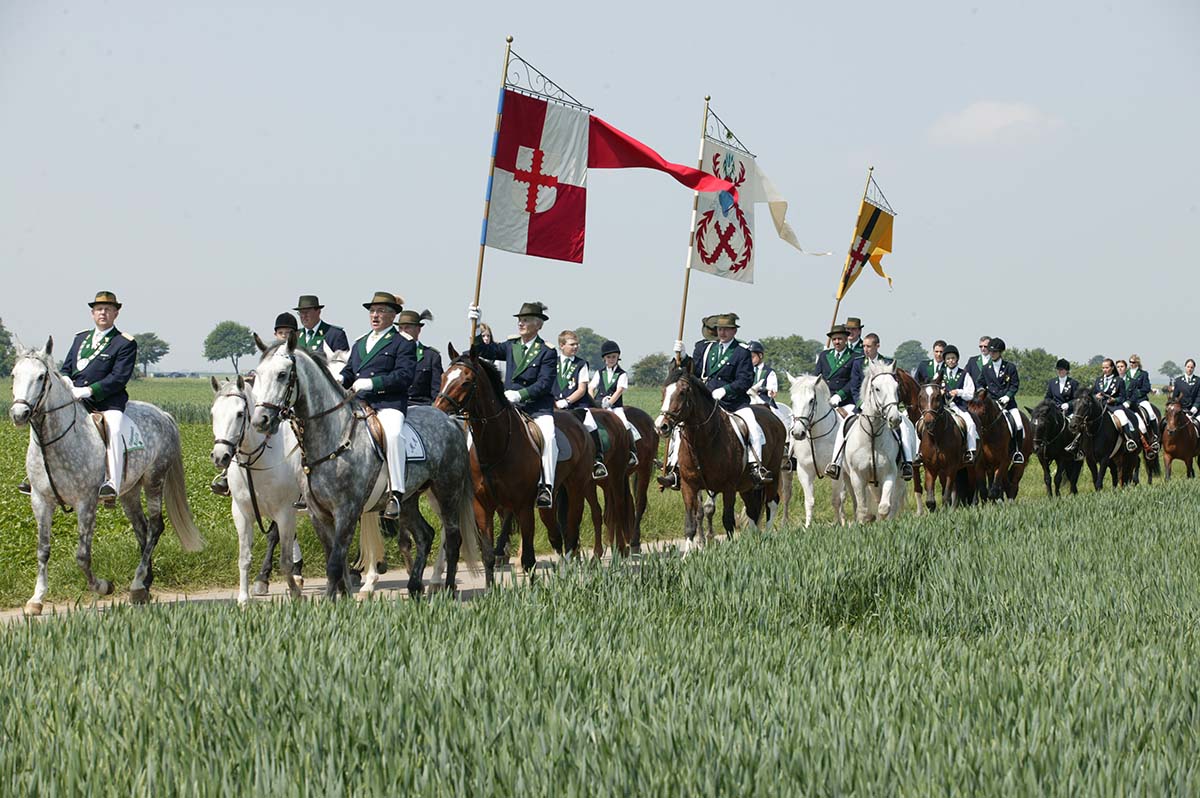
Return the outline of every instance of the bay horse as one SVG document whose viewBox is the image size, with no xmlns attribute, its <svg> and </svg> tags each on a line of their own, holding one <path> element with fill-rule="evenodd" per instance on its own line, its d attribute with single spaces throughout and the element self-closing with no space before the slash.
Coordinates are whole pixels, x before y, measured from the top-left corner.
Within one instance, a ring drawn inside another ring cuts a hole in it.
<svg viewBox="0 0 1200 798">
<path fill-rule="evenodd" d="M 1030 417 L 1034 451 L 1037 455 L 1043 472 L 1043 479 L 1048 497 L 1060 496 L 1062 484 L 1065 477 L 1071 494 L 1078 494 L 1078 480 L 1084 464 L 1075 457 L 1075 453 L 1066 449 L 1073 437 L 1068 427 L 1068 419 L 1054 399 L 1045 399 L 1034 408 L 1025 407 Z M 1053 463 L 1055 471 L 1052 481 L 1050 468 Z"/>
<path fill-rule="evenodd" d="M 24 607 L 27 614 L 40 616 L 47 588 L 53 514 L 59 506 L 75 511 L 78 536 L 76 560 L 92 592 L 102 596 L 112 593 L 113 583 L 92 573 L 92 547 L 99 489 L 106 474 L 106 446 L 86 407 L 72 395 L 70 382 L 58 372 L 52 355 L 53 339 L 49 338 L 43 350 L 19 349 L 13 367 L 10 418 L 16 427 L 30 426 L 30 436 L 25 463 L 31 487 L 31 504 L 38 528 L 37 577 L 34 592 Z M 152 556 L 164 528 L 164 503 L 183 550 L 191 552 L 202 550 L 204 542 L 188 505 L 179 429 L 173 417 L 156 406 L 131 400 L 124 411 L 140 436 L 140 441 L 129 441 L 119 502 L 135 533 L 141 557 L 129 589 L 132 603 L 148 603 L 154 578 Z"/>
<path fill-rule="evenodd" d="M 986 388 L 978 388 L 973 399 L 968 404 L 968 410 L 975 418 L 979 435 L 976 463 L 976 496 L 980 490 L 987 490 L 987 499 L 995 501 L 1001 498 L 1015 499 L 1019 490 L 1020 482 L 1033 451 L 1032 435 L 1028 432 L 1032 424 L 1025 414 L 1021 413 L 1022 420 L 1026 433 L 1022 439 L 1021 451 L 1025 462 L 1020 464 L 1012 463 L 1011 445 L 1012 437 L 1005 415 L 1000 406 L 987 392 Z"/>
<path fill-rule="evenodd" d="M 631 481 L 633 524 L 630 545 L 631 554 L 641 554 L 641 541 L 642 521 L 648 504 L 648 493 L 655 469 L 655 460 L 659 452 L 660 438 L 650 415 L 639 408 L 627 404 L 624 409 L 628 420 L 638 431 L 640 438 L 635 445 L 638 463 L 631 471 Z"/>
<path fill-rule="evenodd" d="M 920 416 L 918 395 L 921 387 L 909 372 L 897 366 L 896 372 L 899 388 L 899 401 L 904 407 L 904 411 L 915 426 Z M 915 506 L 917 516 L 922 513 L 922 503 L 921 498 L 924 491 L 922 483 L 922 467 L 921 458 L 918 450 L 916 460 L 913 464 L 913 474 L 912 487 L 917 499 Z"/>
<path fill-rule="evenodd" d="M 811 526 L 815 504 L 815 487 L 817 480 L 825 478 L 825 469 L 833 459 L 836 428 L 843 420 L 836 410 L 829 406 L 830 388 L 821 376 L 805 375 L 795 376 L 788 373 L 793 421 L 790 433 L 793 439 L 791 451 L 796 463 L 795 472 L 805 495 L 805 528 Z M 844 477 L 831 480 L 832 503 L 835 521 L 845 525 L 844 492 L 847 484 Z"/>
<path fill-rule="evenodd" d="M 856 520 L 860 523 L 897 517 L 904 503 L 906 484 L 900 477 L 899 457 L 902 447 L 895 433 L 902 423 L 899 407 L 899 374 L 904 372 L 893 364 L 877 360 L 867 365 L 863 375 L 860 408 L 845 436 L 844 473 L 848 479 L 855 500 Z"/>
<path fill-rule="evenodd" d="M 1068 427 L 1073 435 L 1077 435 L 1091 473 L 1095 491 L 1099 491 L 1103 487 L 1106 471 L 1110 473 L 1113 487 L 1131 484 L 1138 465 L 1138 453 L 1127 451 L 1124 445 L 1124 433 L 1116 425 L 1104 405 L 1088 391 L 1082 389 L 1070 404 Z"/>
<path fill-rule="evenodd" d="M 920 454 L 925 473 L 925 507 L 932 512 L 936 510 L 935 482 L 940 484 L 943 504 L 949 507 L 957 506 L 959 498 L 959 485 L 960 473 L 964 478 L 966 447 L 965 432 L 960 426 L 956 415 L 948 406 L 949 399 L 945 395 L 941 373 L 932 382 L 921 385 L 917 397 L 918 420 L 916 424 L 919 437 Z"/>
<path fill-rule="evenodd" d="M 678 364 L 672 364 L 663 388 L 663 399 L 660 414 L 655 421 L 659 434 L 666 438 L 679 429 L 678 463 L 684 509 L 685 553 L 708 542 L 703 533 L 697 537 L 707 514 L 711 528 L 712 501 L 704 502 L 704 494 L 721 494 L 723 499 L 722 524 L 728 539 L 733 537 L 736 498 L 740 493 L 750 522 L 760 528 L 770 528 L 778 505 L 778 489 L 785 448 L 786 431 L 776 414 L 766 405 L 752 405 L 752 410 L 765 435 L 761 462 L 771 475 L 771 481 L 759 485 L 751 478 L 747 448 L 733 428 L 732 413 L 725 411 L 702 381 L 693 374 L 692 358 L 686 357 Z"/>
<path fill-rule="evenodd" d="M 541 453 L 531 431 L 532 422 L 504 397 L 503 381 L 495 365 L 471 352 L 459 353 L 452 344 L 447 345 L 452 361 L 446 368 L 433 407 L 464 419 L 471 435 L 470 462 L 473 488 L 475 521 L 484 540 L 491 544 L 491 555 L 485 559 L 486 585 L 492 586 L 497 557 L 505 550 L 511 521 L 515 521 L 521 536 L 521 565 L 531 575 L 537 563 L 534 545 L 536 495 L 541 476 Z M 554 415 L 555 426 L 564 436 L 571 449 L 571 457 L 556 464 L 553 508 L 537 508 L 555 550 L 564 550 L 564 540 L 577 544 L 584 505 L 591 487 L 595 445 L 580 421 L 569 411 L 558 410 Z M 505 519 L 498 537 L 494 533 L 495 513 L 500 512 Z"/>
<path fill-rule="evenodd" d="M 284 420 L 290 421 L 299 444 L 305 494 L 312 524 L 326 552 L 327 598 L 350 594 L 346 558 L 350 540 L 361 517 L 382 508 L 389 486 L 383 458 L 369 432 L 369 409 L 330 374 L 323 356 L 296 346 L 296 332 L 268 347 L 255 335 L 255 342 L 262 354 L 252 392 L 255 403 L 250 423 L 257 432 L 275 434 Z M 462 427 L 441 412 L 427 407 L 411 407 L 404 425 L 423 442 L 424 459 L 409 459 L 399 524 L 414 534 L 417 544 L 406 587 L 413 598 L 424 593 L 423 572 L 432 545 L 433 529 L 420 515 L 418 497 L 427 492 L 442 521 L 446 563 L 445 588 L 454 592 L 460 552 L 470 562 L 478 560 L 480 543 L 475 525 L 469 456 Z M 360 539 L 367 567 L 384 558 L 376 517 L 369 536 L 366 522 Z M 291 547 L 284 541 L 280 562 L 291 587 Z M 371 572 L 359 592 L 368 596 L 374 588 Z"/>
<path fill-rule="evenodd" d="M 1184 462 L 1186 469 L 1186 475 L 1189 479 L 1194 477 L 1193 461 L 1200 452 L 1200 435 L 1195 424 L 1184 410 L 1177 397 L 1173 397 L 1167 406 L 1165 424 L 1160 427 L 1163 431 L 1162 442 L 1166 479 L 1170 480 L 1173 461 L 1178 459 Z"/>
<path fill-rule="evenodd" d="M 591 510 L 594 533 L 593 554 L 597 561 L 603 556 L 605 539 L 609 542 L 614 556 L 629 556 L 633 528 L 632 505 L 629 483 L 633 467 L 630 463 L 630 455 L 633 448 L 632 435 L 616 412 L 592 407 L 592 415 L 599 429 L 605 431 L 609 439 L 609 446 L 602 456 L 608 475 L 599 480 L 590 480 L 585 498 Z M 572 556 L 579 551 L 579 527 L 564 530 L 568 535 L 573 532 L 574 538 L 559 536 L 555 551 L 562 556 Z M 604 493 L 603 511 L 599 504 L 597 487 Z M 576 409 L 571 412 L 582 422 L 584 410 Z M 603 517 L 603 528 L 599 521 Z"/>
</svg>

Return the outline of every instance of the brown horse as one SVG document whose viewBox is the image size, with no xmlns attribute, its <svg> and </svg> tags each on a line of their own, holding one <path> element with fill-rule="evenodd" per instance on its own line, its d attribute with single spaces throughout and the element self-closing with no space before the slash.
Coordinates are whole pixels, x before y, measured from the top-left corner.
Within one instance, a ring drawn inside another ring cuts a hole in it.
<svg viewBox="0 0 1200 798">
<path fill-rule="evenodd" d="M 958 504 L 958 474 L 965 466 L 965 436 L 953 412 L 949 409 L 940 374 L 932 382 L 921 386 L 917 398 L 917 406 L 920 416 L 916 423 L 920 444 L 920 455 L 925 471 L 925 505 L 931 512 L 936 510 L 935 482 L 940 483 L 944 505 L 952 507 Z"/>
<path fill-rule="evenodd" d="M 610 443 L 603 459 L 608 475 L 600 480 L 590 481 L 586 499 L 591 509 L 594 532 L 593 553 L 597 560 L 603 556 L 605 536 L 615 555 L 629 556 L 630 535 L 634 527 L 629 481 L 633 468 L 630 464 L 630 452 L 633 446 L 632 435 L 619 417 L 611 411 L 593 408 L 591 413 L 599 428 L 607 433 Z M 561 554 L 577 551 L 579 547 L 579 534 L 576 526 L 573 539 L 568 537 L 565 543 L 566 553 L 560 548 L 555 549 Z M 605 499 L 603 507 L 603 528 L 600 523 L 601 513 L 596 487 L 603 491 Z M 581 419 L 584 414 L 582 410 L 574 410 L 572 414 Z"/>
<path fill-rule="evenodd" d="M 973 400 L 968 403 L 968 409 L 976 421 L 979 437 L 975 474 L 977 490 L 986 489 L 990 500 L 999 500 L 1002 496 L 1012 499 L 1016 498 L 1022 476 L 1032 454 L 1033 446 L 1031 423 L 1027 415 L 1022 412 L 1021 416 L 1025 432 L 1022 438 L 1021 450 L 1025 463 L 1013 465 L 1011 449 L 1012 436 L 1004 413 L 996 401 L 990 397 L 985 389 L 978 388 Z"/>
<path fill-rule="evenodd" d="M 731 414 L 723 410 L 703 382 L 693 375 L 691 358 L 686 358 L 677 366 L 673 366 L 664 386 L 662 412 L 656 422 L 660 434 L 667 436 L 675 429 L 680 429 L 678 466 L 685 509 L 685 552 L 693 543 L 705 543 L 704 535 L 696 542 L 696 533 L 703 520 L 705 492 L 723 496 L 722 526 L 731 539 L 734 527 L 736 495 L 740 494 L 750 521 L 761 527 L 769 527 L 778 506 L 778 489 L 785 447 L 786 429 L 771 409 L 763 405 L 752 406 L 755 417 L 764 432 L 763 464 L 770 474 L 771 480 L 759 486 L 751 477 L 746 448 L 735 432 Z"/>
<path fill-rule="evenodd" d="M 633 554 L 641 554 L 641 523 L 647 507 L 649 486 L 653 480 L 655 465 L 654 460 L 658 455 L 660 438 L 650 415 L 639 408 L 626 405 L 625 410 L 627 420 L 638 430 L 641 437 L 636 446 L 638 465 L 631 470 L 633 510 L 633 530 L 630 545 Z"/>
<path fill-rule="evenodd" d="M 898 398 L 910 420 L 915 425 L 920 417 L 919 400 L 920 386 L 912 375 L 903 369 L 896 367 L 896 374 L 898 385 Z M 923 493 L 920 455 L 918 452 L 918 462 L 913 463 L 913 475 L 912 486 L 917 497 L 916 506 L 916 513 L 920 514 L 922 505 L 921 498 Z"/>
<path fill-rule="evenodd" d="M 1106 471 L 1110 472 L 1113 487 L 1132 484 L 1139 465 L 1139 457 L 1136 451 L 1128 451 L 1125 445 L 1125 433 L 1117 425 L 1103 403 L 1088 391 L 1080 390 L 1071 402 L 1067 428 L 1078 438 L 1078 444 L 1085 453 L 1087 464 L 1092 475 L 1094 490 L 1102 490 Z"/>
<path fill-rule="evenodd" d="M 475 494 L 475 516 L 484 539 L 494 540 L 494 514 L 498 511 L 515 519 L 521 535 L 521 564 L 528 574 L 536 564 L 534 545 L 536 493 L 541 475 L 541 458 L 531 422 L 504 397 L 503 383 L 496 367 L 470 353 L 458 354 L 452 344 L 448 349 L 452 362 L 446 369 L 433 407 L 466 419 L 472 441 L 470 452 Z M 555 506 L 539 510 L 553 546 L 561 552 L 564 538 L 577 542 L 585 498 L 591 488 L 594 446 L 582 423 L 568 411 L 555 411 L 555 425 L 571 448 L 571 458 L 558 462 L 554 486 Z M 486 583 L 492 585 L 496 560 L 507 544 L 508 524 L 494 543 L 492 563 L 485 563 Z"/>
<path fill-rule="evenodd" d="M 1162 449 L 1164 460 L 1166 479 L 1170 479 L 1173 460 L 1182 460 L 1186 467 L 1186 474 L 1189 479 L 1194 477 L 1193 461 L 1200 452 L 1200 435 L 1195 424 L 1183 409 L 1176 396 L 1167 404 L 1166 420 L 1163 426 Z"/>
</svg>

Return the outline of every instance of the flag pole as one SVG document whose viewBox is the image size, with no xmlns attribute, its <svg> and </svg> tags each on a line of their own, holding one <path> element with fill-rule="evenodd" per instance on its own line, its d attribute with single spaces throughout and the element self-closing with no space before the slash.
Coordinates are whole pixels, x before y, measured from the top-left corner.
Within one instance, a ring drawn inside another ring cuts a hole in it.
<svg viewBox="0 0 1200 798">
<path fill-rule="evenodd" d="M 866 200 L 871 180 L 874 166 L 869 166 L 866 182 L 864 187 L 863 196 L 860 202 L 859 210 L 855 215 L 855 220 L 850 243 L 843 271 L 839 281 L 838 290 L 838 294 L 843 294 L 842 287 L 842 283 L 845 279 L 847 275 L 847 270 L 850 265 L 850 254 L 853 250 L 854 245 L 857 235 L 858 213 L 861 213 L 862 203 Z M 830 329 L 832 329 L 836 324 L 842 296 L 837 296 L 832 322 L 831 320 Z M 828 335 L 826 346 L 828 347 L 830 343 Z"/>
<path fill-rule="evenodd" d="M 508 70 L 513 38 L 510 34 L 506 39 L 506 43 L 498 104 L 497 108 L 492 148 L 489 163 L 482 228 L 472 304 L 478 307 L 480 300 L 482 276 L 486 246 L 486 242 L 495 164 L 496 150 L 502 117 L 504 94 L 508 76 Z M 474 345 L 477 330 L 478 320 L 472 319 L 470 325 L 470 335 L 468 350 Z"/>
<path fill-rule="evenodd" d="M 691 270 L 691 257 L 694 246 L 694 239 L 698 210 L 699 192 L 695 191 L 693 198 L 693 204 L 689 234 L 689 240 L 687 257 L 685 261 L 685 274 L 677 340 L 683 340 Z M 704 163 L 704 141 L 707 129 L 707 122 L 709 115 L 709 106 L 711 99 L 711 95 L 706 95 L 701 128 L 700 145 L 697 168 L 702 170 Z M 678 351 L 675 355 L 676 365 L 682 361 L 682 353 Z"/>
</svg>

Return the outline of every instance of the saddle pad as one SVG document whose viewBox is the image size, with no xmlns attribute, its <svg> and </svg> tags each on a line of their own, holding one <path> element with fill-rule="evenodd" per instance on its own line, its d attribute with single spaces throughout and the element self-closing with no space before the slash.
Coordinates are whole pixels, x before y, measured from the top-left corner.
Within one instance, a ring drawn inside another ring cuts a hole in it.
<svg viewBox="0 0 1200 798">
<path fill-rule="evenodd" d="M 140 430 L 130 417 L 126 416 L 123 426 L 123 441 L 126 452 L 139 451 L 144 450 L 147 446 Z"/>
<path fill-rule="evenodd" d="M 417 429 L 406 421 L 403 426 L 402 431 L 405 444 L 405 449 L 406 461 L 411 462 L 426 461 L 426 451 L 424 443 Z"/>
<path fill-rule="evenodd" d="M 573 455 L 573 451 L 567 438 L 563 432 L 556 427 L 555 434 L 555 439 L 557 446 L 557 462 L 563 462 L 570 459 Z"/>
</svg>

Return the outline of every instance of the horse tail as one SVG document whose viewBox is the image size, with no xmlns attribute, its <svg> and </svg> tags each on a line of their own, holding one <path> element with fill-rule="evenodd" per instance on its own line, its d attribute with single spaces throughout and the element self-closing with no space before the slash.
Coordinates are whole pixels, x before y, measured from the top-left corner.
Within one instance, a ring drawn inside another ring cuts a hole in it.
<svg viewBox="0 0 1200 798">
<path fill-rule="evenodd" d="M 469 464 L 464 470 L 457 498 L 457 510 L 461 541 L 460 562 L 465 562 L 473 573 L 478 573 L 483 558 L 481 552 L 484 548 L 481 533 L 477 525 L 474 510 L 474 487 Z"/>
<path fill-rule="evenodd" d="M 168 466 L 165 483 L 164 498 L 169 518 L 184 550 L 190 552 L 198 552 L 204 548 L 205 542 L 195 521 L 187 499 L 186 487 L 182 457 L 177 455 Z"/>
<path fill-rule="evenodd" d="M 1160 476 L 1162 472 L 1161 473 L 1160 461 L 1157 453 L 1152 455 L 1146 454 L 1144 457 L 1148 474 L 1152 476 Z"/>
<path fill-rule="evenodd" d="M 355 567 L 365 572 L 384 560 L 386 556 L 385 546 L 381 532 L 380 515 L 375 512 L 366 512 L 359 518 L 360 538 L 359 545 L 360 555 Z"/>
</svg>

